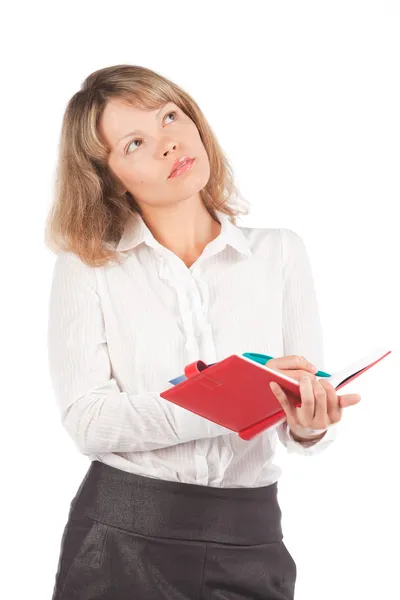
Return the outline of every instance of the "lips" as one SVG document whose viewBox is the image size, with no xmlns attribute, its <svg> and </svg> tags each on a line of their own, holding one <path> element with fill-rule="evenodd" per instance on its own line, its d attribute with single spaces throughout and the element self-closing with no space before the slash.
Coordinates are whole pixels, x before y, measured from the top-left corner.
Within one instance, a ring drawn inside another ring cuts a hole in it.
<svg viewBox="0 0 400 600">
<path fill-rule="evenodd" d="M 185 164 L 194 160 L 195 159 L 188 156 L 183 156 L 174 163 L 171 171 L 169 176 L 171 176 L 177 169 L 182 167 Z"/>
</svg>

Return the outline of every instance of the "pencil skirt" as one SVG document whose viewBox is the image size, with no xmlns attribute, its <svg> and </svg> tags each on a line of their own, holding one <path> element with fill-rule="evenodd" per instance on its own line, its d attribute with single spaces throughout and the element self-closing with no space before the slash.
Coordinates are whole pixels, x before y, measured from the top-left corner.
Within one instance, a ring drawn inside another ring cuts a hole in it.
<svg viewBox="0 0 400 600">
<path fill-rule="evenodd" d="M 52 600 L 261 600 L 293 600 L 297 565 L 283 542 L 280 508 L 277 497 L 277 484 L 255 488 L 220 488 L 160 480 L 129 473 L 94 460 L 87 471 L 71 504 L 62 539 Z"/>
</svg>

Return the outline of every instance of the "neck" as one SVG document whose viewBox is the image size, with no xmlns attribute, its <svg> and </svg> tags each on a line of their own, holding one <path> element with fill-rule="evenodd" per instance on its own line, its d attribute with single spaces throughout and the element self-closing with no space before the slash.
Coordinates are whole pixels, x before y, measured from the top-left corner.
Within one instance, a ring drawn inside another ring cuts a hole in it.
<svg viewBox="0 0 400 600">
<path fill-rule="evenodd" d="M 162 208 L 156 207 L 142 209 L 142 217 L 144 221 L 156 240 L 162 245 L 178 256 L 188 267 L 195 262 L 209 243 L 218 236 L 221 230 L 221 226 L 210 214 L 201 200 L 197 203 L 192 201 L 182 202 L 176 205 Z"/>
</svg>

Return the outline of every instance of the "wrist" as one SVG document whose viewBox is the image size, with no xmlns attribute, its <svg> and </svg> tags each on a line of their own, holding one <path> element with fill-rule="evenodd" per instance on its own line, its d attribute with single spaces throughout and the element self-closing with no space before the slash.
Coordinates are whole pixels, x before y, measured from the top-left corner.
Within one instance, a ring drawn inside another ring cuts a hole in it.
<svg viewBox="0 0 400 600">
<path fill-rule="evenodd" d="M 294 430 L 291 428 L 289 428 L 290 435 L 296 442 L 301 443 L 309 443 L 316 442 L 323 438 L 327 434 L 327 429 L 323 429 L 301 428 L 297 428 Z"/>
</svg>

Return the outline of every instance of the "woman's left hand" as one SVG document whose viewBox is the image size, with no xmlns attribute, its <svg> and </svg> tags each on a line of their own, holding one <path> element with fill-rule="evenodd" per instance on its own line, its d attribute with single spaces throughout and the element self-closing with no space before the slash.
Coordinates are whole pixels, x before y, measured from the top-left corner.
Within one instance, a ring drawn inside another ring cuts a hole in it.
<svg viewBox="0 0 400 600">
<path fill-rule="evenodd" d="M 300 379 L 301 407 L 294 407 L 288 399 L 286 394 L 282 388 L 275 382 L 271 382 L 270 387 L 281 404 L 285 412 L 288 425 L 294 438 L 299 438 L 299 441 L 306 440 L 317 440 L 324 436 L 329 425 L 337 423 L 341 420 L 343 408 L 357 404 L 361 399 L 360 394 L 347 394 L 338 396 L 333 385 L 324 379 L 311 379 L 305 376 Z M 314 431 L 311 430 L 319 430 L 319 433 Z"/>
</svg>

